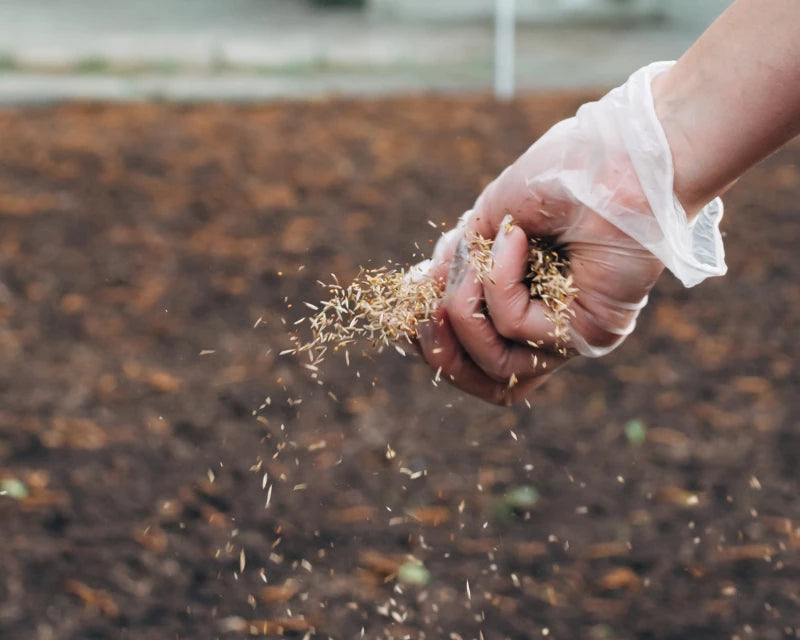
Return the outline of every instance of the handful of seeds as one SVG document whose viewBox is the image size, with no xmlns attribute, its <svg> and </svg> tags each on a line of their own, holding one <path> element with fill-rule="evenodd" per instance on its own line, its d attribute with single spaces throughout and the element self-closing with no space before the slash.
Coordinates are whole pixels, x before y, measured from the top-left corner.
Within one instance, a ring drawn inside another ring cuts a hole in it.
<svg viewBox="0 0 800 640">
<path fill-rule="evenodd" d="M 311 339 L 304 341 L 298 332 L 290 337 L 295 346 L 282 353 L 307 353 L 309 358 L 308 368 L 316 372 L 328 351 L 344 350 L 349 365 L 348 346 L 360 340 L 366 340 L 379 349 L 393 344 L 401 354 L 405 353 L 399 343 L 413 344 L 421 323 L 435 321 L 435 312 L 444 293 L 444 285 L 429 278 L 412 277 L 412 273 L 402 268 L 381 267 L 376 269 L 362 269 L 352 283 L 344 288 L 333 273 L 333 284 L 319 283 L 328 289 L 330 298 L 317 305 L 306 303 L 315 313 L 299 320 L 299 325 L 307 321 L 311 331 Z M 526 280 L 530 286 L 531 298 L 542 301 L 554 326 L 553 335 L 557 350 L 565 355 L 564 343 L 568 334 L 568 319 L 573 312 L 568 303 L 578 292 L 569 273 L 569 263 L 558 247 L 541 239 L 530 238 L 529 269 Z M 470 262 L 481 281 L 489 277 L 492 267 L 492 240 L 473 234 L 468 240 Z"/>
</svg>

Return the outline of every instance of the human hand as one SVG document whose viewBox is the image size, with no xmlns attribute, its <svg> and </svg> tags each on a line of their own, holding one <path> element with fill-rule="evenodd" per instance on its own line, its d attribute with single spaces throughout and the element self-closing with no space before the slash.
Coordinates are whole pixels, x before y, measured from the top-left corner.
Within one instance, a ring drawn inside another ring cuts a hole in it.
<svg viewBox="0 0 800 640">
<path fill-rule="evenodd" d="M 458 226 L 440 239 L 426 273 L 447 286 L 436 320 L 419 327 L 419 346 L 426 360 L 441 376 L 468 392 L 496 404 L 509 404 L 525 396 L 574 355 L 601 356 L 616 348 L 632 331 L 650 290 L 666 264 L 688 286 L 725 271 L 721 240 L 717 226 L 722 213 L 721 202 L 713 201 L 690 223 L 673 193 L 673 170 L 669 146 L 656 117 L 649 86 L 651 78 L 666 67 L 659 62 L 634 74 L 628 82 L 596 103 L 584 105 L 575 117 L 557 124 L 484 190 L 471 210 L 463 216 Z M 553 315 L 540 300 L 532 300 L 527 282 L 529 237 L 543 238 L 561 248 L 566 257 L 577 293 L 569 302 L 569 325 L 565 332 L 553 323 Z M 470 236 L 475 233 L 494 240 L 492 265 L 486 277 L 479 278 L 469 256 Z"/>
</svg>

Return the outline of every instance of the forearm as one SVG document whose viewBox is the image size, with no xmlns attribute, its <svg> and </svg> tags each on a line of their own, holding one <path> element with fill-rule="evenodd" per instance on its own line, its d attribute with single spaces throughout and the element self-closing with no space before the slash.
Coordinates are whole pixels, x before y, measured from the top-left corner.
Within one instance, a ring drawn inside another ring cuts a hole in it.
<svg viewBox="0 0 800 640">
<path fill-rule="evenodd" d="M 675 192 L 689 214 L 693 215 L 706 203 L 721 193 L 748 168 L 800 133 L 800 2 L 796 0 L 738 0 L 697 41 L 668 72 L 655 79 L 652 86 L 656 110 L 669 141 L 675 167 Z"/>
</svg>

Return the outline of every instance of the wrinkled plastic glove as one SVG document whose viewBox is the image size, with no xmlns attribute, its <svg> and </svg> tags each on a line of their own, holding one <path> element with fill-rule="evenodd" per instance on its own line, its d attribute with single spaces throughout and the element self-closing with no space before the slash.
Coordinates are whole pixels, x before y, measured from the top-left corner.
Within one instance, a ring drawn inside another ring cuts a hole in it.
<svg viewBox="0 0 800 640">
<path fill-rule="evenodd" d="M 688 287 L 726 271 L 719 223 L 724 209 L 719 198 L 708 204 L 690 221 L 673 191 L 673 161 L 666 135 L 657 118 L 650 87 L 652 79 L 674 63 L 661 61 L 638 70 L 625 83 L 596 102 L 583 105 L 574 117 L 556 124 L 486 188 L 456 228 L 439 239 L 432 260 L 424 265 L 427 275 L 447 283 L 438 321 L 420 327 L 420 349 L 431 366 L 460 388 L 495 403 L 508 404 L 524 396 L 575 353 L 595 358 L 611 352 L 630 334 L 656 280 L 665 266 Z M 566 253 L 578 292 L 570 304 L 572 312 L 566 344 L 556 345 L 553 324 L 541 300 L 532 300 L 526 283 L 528 236 L 552 239 Z M 467 235 L 472 231 L 494 240 L 492 273 L 480 283 L 468 257 Z M 542 345 L 539 349 L 530 348 L 530 341 Z"/>
</svg>

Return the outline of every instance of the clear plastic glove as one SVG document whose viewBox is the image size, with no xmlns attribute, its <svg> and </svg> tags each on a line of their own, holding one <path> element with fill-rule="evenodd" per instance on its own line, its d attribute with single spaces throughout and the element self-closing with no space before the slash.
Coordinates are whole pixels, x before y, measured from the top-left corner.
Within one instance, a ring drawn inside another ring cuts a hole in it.
<svg viewBox="0 0 800 640">
<path fill-rule="evenodd" d="M 690 222 L 673 192 L 674 169 L 668 141 L 656 116 L 650 85 L 652 78 L 670 68 L 671 62 L 654 63 L 634 73 L 626 83 L 596 102 L 583 105 L 574 117 L 556 124 L 483 191 L 472 209 L 464 215 L 456 228 L 442 237 L 425 269 L 428 276 L 448 283 L 437 321 L 420 327 L 420 349 L 430 365 L 459 388 L 492 402 L 509 405 L 543 382 L 560 365 L 575 354 L 598 358 L 616 348 L 633 330 L 650 291 L 665 266 L 688 287 L 726 271 L 722 241 L 718 228 L 723 206 L 718 199 L 705 206 Z M 529 236 L 551 239 L 566 252 L 578 293 L 570 304 L 572 312 L 566 344 L 556 344 L 553 324 L 542 302 L 530 298 L 526 277 Z M 494 240 L 492 273 L 480 283 L 468 258 L 467 237 L 471 231 Z"/>
</svg>

